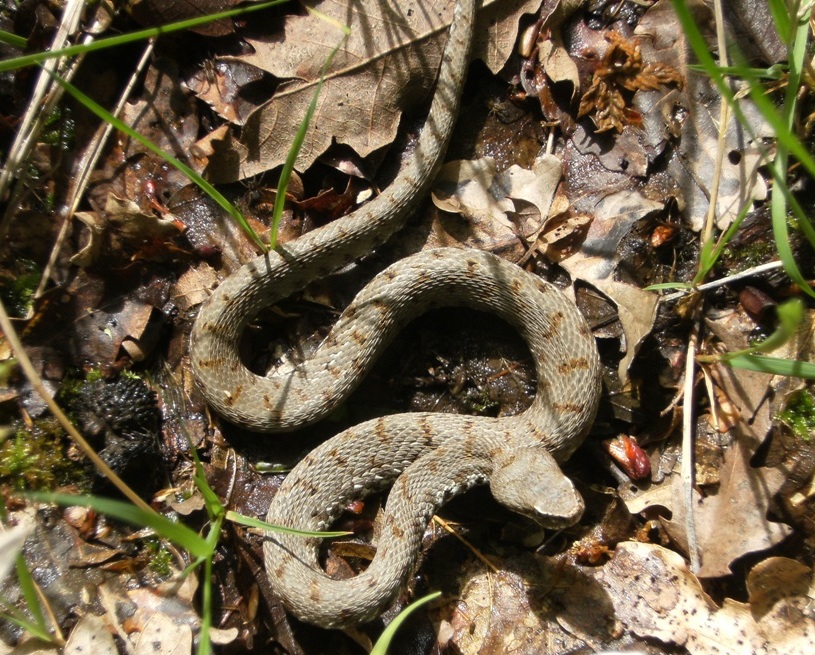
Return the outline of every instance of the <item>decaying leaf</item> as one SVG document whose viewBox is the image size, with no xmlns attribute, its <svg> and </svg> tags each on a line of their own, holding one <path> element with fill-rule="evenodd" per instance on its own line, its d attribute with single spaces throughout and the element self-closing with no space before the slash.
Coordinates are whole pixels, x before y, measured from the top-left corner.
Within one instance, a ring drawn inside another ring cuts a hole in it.
<svg viewBox="0 0 815 655">
<path fill-rule="evenodd" d="M 770 557 L 758 563 L 750 570 L 747 580 L 747 586 L 751 611 L 754 618 L 760 619 L 772 611 L 778 602 L 782 599 L 811 596 L 813 582 L 811 569 L 807 566 L 794 560 L 784 557 Z"/>
<path fill-rule="evenodd" d="M 552 640 L 556 640 L 564 650 L 580 648 L 581 642 L 557 623 L 557 606 L 549 601 L 545 591 L 557 582 L 557 573 L 546 567 L 540 566 L 528 556 L 502 562 L 501 573 L 495 574 L 479 564 L 479 570 L 463 574 L 465 580 L 449 622 L 449 640 L 462 655 L 494 655 L 517 652 L 548 652 Z"/>
<path fill-rule="evenodd" d="M 216 61 L 209 62 L 191 78 L 187 79 L 186 84 L 199 98 L 210 105 L 216 113 L 229 122 L 238 125 L 242 125 L 255 106 L 240 94 L 244 86 L 260 81 L 263 77 L 263 73 L 255 67 L 240 61 Z"/>
<path fill-rule="evenodd" d="M 218 284 L 218 277 L 214 269 L 208 264 L 204 262 L 197 266 L 189 269 L 180 276 L 173 286 L 171 293 L 174 302 L 181 312 L 185 312 L 205 301 L 211 292 Z"/>
<path fill-rule="evenodd" d="M 689 48 L 669 0 L 658 0 L 641 16 L 632 40 L 608 45 L 605 75 L 595 76 L 594 86 L 582 104 L 581 113 L 596 109 L 605 131 L 589 133 L 583 124 L 578 125 L 572 142 L 567 143 L 566 180 L 582 201 L 575 201 L 577 211 L 587 211 L 598 196 L 646 183 L 650 188 L 645 195 L 651 199 L 676 200 L 693 231 L 701 229 L 707 212 L 715 167 L 720 95 L 705 76 L 689 68 Z M 772 132 L 749 99 L 742 98 L 739 105 L 750 124 L 750 131 L 744 129 L 732 115 L 725 127 L 725 152 L 717 202 L 717 222 L 721 229 L 726 228 L 743 205 L 766 197 L 767 189 L 758 169 L 762 162 L 760 148 L 772 151 L 761 142 L 772 137 Z M 582 58 L 584 50 L 603 57 L 601 44 L 593 31 L 575 28 L 570 40 L 582 45 L 569 51 L 573 58 Z M 710 21 L 711 12 L 705 4 L 695 0 L 687 4 L 703 27 Z M 653 164 L 672 140 L 676 144 L 659 174 L 653 170 Z M 667 86 L 657 84 L 675 77 L 676 81 Z M 615 70 L 615 63 L 620 65 L 619 78 Z M 653 65 L 646 75 L 648 63 Z"/>
<path fill-rule="evenodd" d="M 448 212 L 462 215 L 466 220 L 477 223 L 488 221 L 496 221 L 511 229 L 512 226 L 505 215 L 514 209 L 514 205 L 496 182 L 497 173 L 493 158 L 484 158 L 476 161 L 452 161 L 444 165 L 435 182 L 432 194 L 433 202 L 438 208 Z"/>
<path fill-rule="evenodd" d="M 195 167 L 197 162 L 188 159 L 189 149 L 197 138 L 200 125 L 195 96 L 180 83 L 176 63 L 166 59 L 159 59 L 150 65 L 145 75 L 144 88 L 141 95 L 123 108 L 121 118 L 137 132 L 165 151 Z M 138 140 L 127 139 L 124 145 L 124 155 L 132 161 L 139 154 L 146 154 L 150 157 L 155 157 Z M 172 186 L 180 186 L 188 182 L 184 173 L 172 167 L 166 167 L 163 173 Z M 134 167 L 135 179 L 135 185 L 141 185 L 150 174 L 141 167 Z M 126 187 L 127 197 L 137 199 L 131 188 Z M 162 167 L 167 165 L 162 161 L 156 160 L 154 165 Z M 118 166 L 121 162 L 115 159 L 112 166 Z M 118 154 L 114 152 L 110 155 L 115 158 Z"/>
<path fill-rule="evenodd" d="M 640 639 L 685 648 L 692 655 L 799 655 L 815 649 L 815 614 L 810 607 L 814 589 L 812 570 L 787 558 L 774 558 L 754 568 L 749 575 L 750 604 L 744 604 L 728 599 L 719 608 L 705 592 L 680 555 L 660 546 L 629 541 L 618 544 L 610 560 L 602 566 L 582 566 L 561 558 L 517 558 L 506 562 L 497 576 L 484 569 L 468 572 L 444 634 L 463 653 L 549 652 L 555 639 L 559 650 L 581 648 L 581 642 L 596 652 L 615 647 L 628 652 Z"/>
<path fill-rule="evenodd" d="M 530 255 L 536 251 L 544 255 L 550 260 L 559 262 L 575 253 L 581 238 L 585 234 L 593 218 L 590 214 L 575 213 L 568 205 L 568 201 L 562 196 L 558 196 L 554 200 L 551 207 L 549 217 L 536 234 L 534 246 L 530 250 Z"/>
<path fill-rule="evenodd" d="M 200 620 L 193 606 L 193 600 L 198 584 L 195 574 L 183 578 L 176 577 L 151 589 L 147 588 L 124 590 L 115 584 L 105 584 L 99 588 L 100 599 L 110 621 L 125 615 L 124 625 L 119 626 L 122 635 L 127 634 L 135 653 L 167 653 L 178 654 L 191 652 L 192 634 L 200 625 Z"/>
<path fill-rule="evenodd" d="M 239 0 L 198 0 L 194 2 L 183 0 L 140 0 L 131 4 L 130 10 L 136 19 L 148 25 L 160 25 L 211 14 L 228 10 L 239 4 Z M 224 19 L 203 24 L 192 29 L 200 34 L 214 37 L 227 35 L 234 31 L 232 19 Z"/>
</svg>

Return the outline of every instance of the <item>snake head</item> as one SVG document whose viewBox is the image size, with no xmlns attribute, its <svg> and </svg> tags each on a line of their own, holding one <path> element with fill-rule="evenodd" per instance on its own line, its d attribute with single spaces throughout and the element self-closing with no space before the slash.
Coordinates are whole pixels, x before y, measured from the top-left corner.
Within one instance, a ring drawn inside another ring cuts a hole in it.
<svg viewBox="0 0 815 655">
<path fill-rule="evenodd" d="M 573 525 L 582 517 L 585 503 L 570 479 L 565 476 L 551 454 L 543 447 L 523 447 L 503 450 L 493 457 L 494 468 L 490 481 L 491 492 L 497 500 L 511 510 L 529 517 L 545 528 L 558 529 Z"/>
</svg>

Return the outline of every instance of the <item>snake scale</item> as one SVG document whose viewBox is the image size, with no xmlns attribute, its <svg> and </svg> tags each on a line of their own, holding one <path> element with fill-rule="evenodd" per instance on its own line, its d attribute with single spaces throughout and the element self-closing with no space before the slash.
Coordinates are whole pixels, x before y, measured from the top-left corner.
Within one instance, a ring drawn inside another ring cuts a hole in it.
<svg viewBox="0 0 815 655">
<path fill-rule="evenodd" d="M 580 443 L 595 414 L 599 396 L 599 359 L 591 332 L 573 304 L 552 285 L 491 254 L 475 250 L 446 248 L 425 251 L 397 262 L 375 277 L 346 309 L 313 356 L 292 371 L 255 375 L 242 364 L 237 347 L 243 328 L 261 310 L 372 250 L 401 228 L 417 199 L 426 193 L 449 141 L 467 68 L 477 0 L 460 0 L 450 29 L 431 109 L 416 148 L 392 184 L 363 208 L 254 259 L 225 280 L 202 306 L 190 336 L 193 373 L 208 402 L 225 418 L 255 431 L 284 432 L 318 421 L 344 401 L 401 327 L 417 314 L 436 306 L 465 306 L 497 314 L 519 330 L 536 362 L 537 394 L 531 407 L 518 416 L 495 418 L 426 413 L 397 414 L 365 422 L 336 435 L 306 456 L 289 474 L 272 501 L 266 520 L 272 523 L 305 530 L 325 530 L 351 500 L 391 486 L 375 558 L 364 572 L 349 580 L 333 580 L 319 567 L 317 540 L 274 532 L 264 543 L 265 564 L 270 583 L 287 608 L 300 619 L 323 627 L 338 627 L 371 620 L 399 592 L 413 568 L 427 521 L 449 498 L 477 484 L 489 483 L 494 496 L 509 508 L 537 519 L 544 526 L 557 527 L 574 523 L 583 513 L 582 499 L 558 467 Z"/>
</svg>

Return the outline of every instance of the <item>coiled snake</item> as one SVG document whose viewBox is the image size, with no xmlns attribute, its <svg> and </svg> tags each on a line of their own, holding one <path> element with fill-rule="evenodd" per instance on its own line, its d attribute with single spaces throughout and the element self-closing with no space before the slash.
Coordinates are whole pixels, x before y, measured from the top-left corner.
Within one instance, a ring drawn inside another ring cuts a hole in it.
<svg viewBox="0 0 815 655">
<path fill-rule="evenodd" d="M 318 421 L 344 401 L 403 324 L 428 308 L 458 304 L 497 314 L 519 329 L 536 363 L 537 395 L 531 407 L 516 417 L 492 418 L 426 413 L 399 414 L 368 421 L 344 431 L 310 453 L 291 471 L 273 500 L 267 516 L 268 522 L 305 530 L 325 530 L 349 501 L 392 484 L 376 555 L 366 571 L 349 580 L 331 580 L 319 566 L 316 540 L 275 533 L 264 543 L 265 565 L 272 586 L 287 608 L 300 619 L 329 628 L 368 621 L 399 592 L 415 563 L 423 531 L 434 512 L 449 498 L 477 484 L 489 483 L 494 497 L 507 506 L 552 527 L 571 524 L 582 515 L 583 501 L 558 466 L 579 445 L 595 414 L 599 395 L 599 361 L 592 334 L 576 309 L 555 287 L 491 254 L 469 249 L 435 249 L 406 258 L 383 271 L 354 299 L 311 359 L 292 372 L 256 376 L 242 364 L 237 350 L 241 332 L 257 312 L 372 250 L 400 228 L 418 197 L 426 192 L 449 141 L 468 62 L 477 0 L 460 0 L 453 20 L 431 109 L 414 153 L 389 188 L 362 208 L 248 263 L 222 283 L 202 307 L 191 334 L 192 370 L 209 403 L 227 419 L 256 431 L 287 431 Z"/>
</svg>

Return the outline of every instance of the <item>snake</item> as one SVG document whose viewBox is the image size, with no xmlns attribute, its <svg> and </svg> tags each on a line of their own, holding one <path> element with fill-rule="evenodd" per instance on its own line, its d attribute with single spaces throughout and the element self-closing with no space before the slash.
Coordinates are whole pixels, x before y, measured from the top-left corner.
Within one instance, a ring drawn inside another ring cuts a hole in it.
<svg viewBox="0 0 815 655">
<path fill-rule="evenodd" d="M 457 114 L 473 37 L 477 0 L 459 0 L 450 26 L 430 110 L 413 153 L 405 157 L 395 180 L 372 200 L 351 213 L 258 256 L 227 277 L 201 306 L 190 334 L 190 357 L 193 374 L 209 405 L 226 420 L 256 432 L 289 432 L 321 420 L 345 401 L 407 321 L 434 307 L 461 306 L 495 314 L 519 330 L 535 363 L 536 395 L 529 408 L 514 416 L 492 417 L 419 412 L 389 415 L 360 423 L 334 436 L 306 455 L 290 472 L 271 501 L 266 520 L 284 528 L 319 532 L 327 530 L 350 501 L 390 487 L 375 555 L 366 570 L 347 580 L 332 579 L 320 566 L 318 552 L 321 539 L 283 532 L 268 533 L 263 544 L 265 570 L 272 588 L 287 609 L 300 620 L 331 629 L 372 621 L 404 588 L 418 557 L 422 536 L 431 518 L 449 499 L 477 485 L 487 484 L 498 502 L 551 528 L 572 525 L 583 515 L 583 500 L 559 466 L 580 445 L 594 419 L 600 395 L 600 362 L 591 330 L 573 303 L 557 287 L 495 255 L 477 249 L 448 247 L 426 250 L 401 259 L 374 277 L 345 309 L 315 352 L 299 365 L 258 376 L 242 363 L 238 345 L 243 331 L 257 313 L 371 252 L 403 227 L 416 202 L 426 194 L 446 150 Z"/>
</svg>

